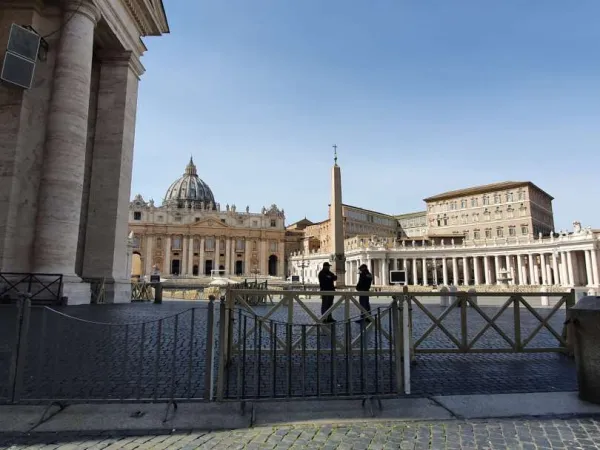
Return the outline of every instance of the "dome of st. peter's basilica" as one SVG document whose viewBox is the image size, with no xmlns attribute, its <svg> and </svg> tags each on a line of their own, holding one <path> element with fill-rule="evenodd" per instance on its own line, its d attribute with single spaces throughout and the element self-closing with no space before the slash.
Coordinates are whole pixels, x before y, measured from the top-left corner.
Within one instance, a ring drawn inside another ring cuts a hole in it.
<svg viewBox="0 0 600 450">
<path fill-rule="evenodd" d="M 208 185 L 198 177 L 195 165 L 191 157 L 189 162 L 182 177 L 174 181 L 167 190 L 163 203 L 163 205 L 175 206 L 179 208 L 191 207 L 192 205 L 196 208 L 214 209 L 216 208 L 214 196 Z"/>
</svg>

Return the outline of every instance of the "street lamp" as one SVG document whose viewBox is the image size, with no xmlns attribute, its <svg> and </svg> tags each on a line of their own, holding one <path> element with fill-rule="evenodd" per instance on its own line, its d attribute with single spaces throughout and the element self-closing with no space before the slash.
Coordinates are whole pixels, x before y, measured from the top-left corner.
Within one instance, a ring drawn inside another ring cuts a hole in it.
<svg viewBox="0 0 600 450">
<path fill-rule="evenodd" d="M 304 286 L 305 284 L 305 278 L 304 269 L 310 265 L 306 264 L 305 263 L 305 259 L 304 252 L 302 253 L 302 257 L 301 264 L 297 267 L 301 268 L 302 285 Z"/>
</svg>

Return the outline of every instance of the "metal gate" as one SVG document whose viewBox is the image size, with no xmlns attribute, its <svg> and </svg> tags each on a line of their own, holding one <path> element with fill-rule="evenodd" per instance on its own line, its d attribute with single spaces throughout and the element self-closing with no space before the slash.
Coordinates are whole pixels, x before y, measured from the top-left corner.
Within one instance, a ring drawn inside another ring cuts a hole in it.
<svg viewBox="0 0 600 450">
<path fill-rule="evenodd" d="M 221 305 L 220 318 L 220 342 L 225 343 L 220 348 L 219 373 L 217 385 L 217 400 L 254 400 L 294 398 L 360 398 L 392 396 L 402 393 L 403 387 L 401 302 L 395 298 L 388 306 L 375 309 L 369 315 L 360 305 L 355 294 L 338 293 L 338 299 L 329 311 L 320 317 L 310 311 L 299 293 L 282 293 L 282 299 L 264 316 L 256 314 L 244 300 L 248 293 L 244 291 L 230 291 L 226 302 Z M 294 304 L 307 311 L 313 321 L 301 323 L 292 321 Z M 323 318 L 340 307 L 345 310 L 344 319 L 333 323 L 325 323 Z M 287 309 L 290 321 L 272 319 L 273 311 L 282 307 Z M 350 317 L 350 306 L 359 311 L 359 316 Z M 357 322 L 361 314 L 366 314 L 368 320 Z"/>
</svg>

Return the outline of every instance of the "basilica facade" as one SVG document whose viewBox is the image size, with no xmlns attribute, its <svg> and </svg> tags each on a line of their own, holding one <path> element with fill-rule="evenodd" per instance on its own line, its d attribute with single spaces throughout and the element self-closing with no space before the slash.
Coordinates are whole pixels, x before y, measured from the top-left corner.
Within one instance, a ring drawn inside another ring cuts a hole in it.
<svg viewBox="0 0 600 450">
<path fill-rule="evenodd" d="M 147 201 L 138 194 L 130 204 L 129 213 L 129 226 L 133 254 L 132 277 L 146 277 L 158 271 L 163 277 L 193 277 L 214 275 L 225 276 L 237 276 L 284 277 L 285 246 L 286 236 L 284 211 L 273 205 L 258 212 L 251 212 L 248 206 L 240 210 L 234 205 L 222 205 L 216 201 L 211 188 L 198 176 L 196 166 L 191 158 L 183 174 L 168 187 L 162 204 L 157 206 L 152 200 Z"/>
</svg>

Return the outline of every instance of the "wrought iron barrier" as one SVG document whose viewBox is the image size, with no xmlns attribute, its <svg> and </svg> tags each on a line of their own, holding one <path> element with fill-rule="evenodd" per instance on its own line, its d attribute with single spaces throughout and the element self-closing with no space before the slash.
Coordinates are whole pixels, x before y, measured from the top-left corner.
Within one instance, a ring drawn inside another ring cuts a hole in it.
<svg viewBox="0 0 600 450">
<path fill-rule="evenodd" d="M 138 301 L 152 301 L 155 299 L 155 295 L 154 288 L 159 283 L 154 283 L 142 281 L 140 282 L 136 281 L 132 281 L 131 286 L 131 300 L 135 302 Z"/>
<path fill-rule="evenodd" d="M 0 381 L 0 400 L 9 403 L 58 405 L 62 407 L 68 403 L 91 402 L 166 402 L 165 421 L 171 408 L 184 401 L 207 401 L 214 397 L 212 377 L 215 372 L 215 331 L 214 300 L 201 306 L 184 310 L 170 316 L 148 321 L 115 323 L 98 321 L 93 318 L 72 316 L 58 309 L 36 306 L 30 307 L 27 300 L 4 308 L 12 308 L 10 316 L 3 314 L 2 323 L 13 324 L 7 353 L 0 353 L 0 364 L 3 368 L 8 361 L 10 369 L 7 374 L 0 373 L 5 382 Z"/>
<path fill-rule="evenodd" d="M 22 295 L 28 293 L 33 304 L 61 304 L 62 298 L 63 276 L 59 274 L 33 273 L 18 273 L 6 272 L 0 274 L 0 303 L 16 303 Z"/>
<path fill-rule="evenodd" d="M 386 305 L 369 312 L 361 304 L 356 292 L 339 292 L 338 300 L 323 314 L 316 313 L 304 300 L 305 291 L 271 291 L 272 296 L 282 296 L 268 311 L 259 315 L 246 299 L 254 293 L 247 290 L 230 289 L 220 311 L 220 346 L 217 400 L 257 400 L 287 398 L 376 398 L 410 392 L 408 365 L 405 373 L 402 365 L 403 341 L 408 354 L 408 335 L 401 339 L 403 311 L 408 322 L 408 312 L 398 298 L 388 299 Z M 342 310 L 343 320 L 331 323 L 325 320 L 332 312 Z M 298 320 L 294 306 L 298 306 L 306 318 Z M 280 319 L 273 318 L 278 313 L 284 313 Z"/>
</svg>

